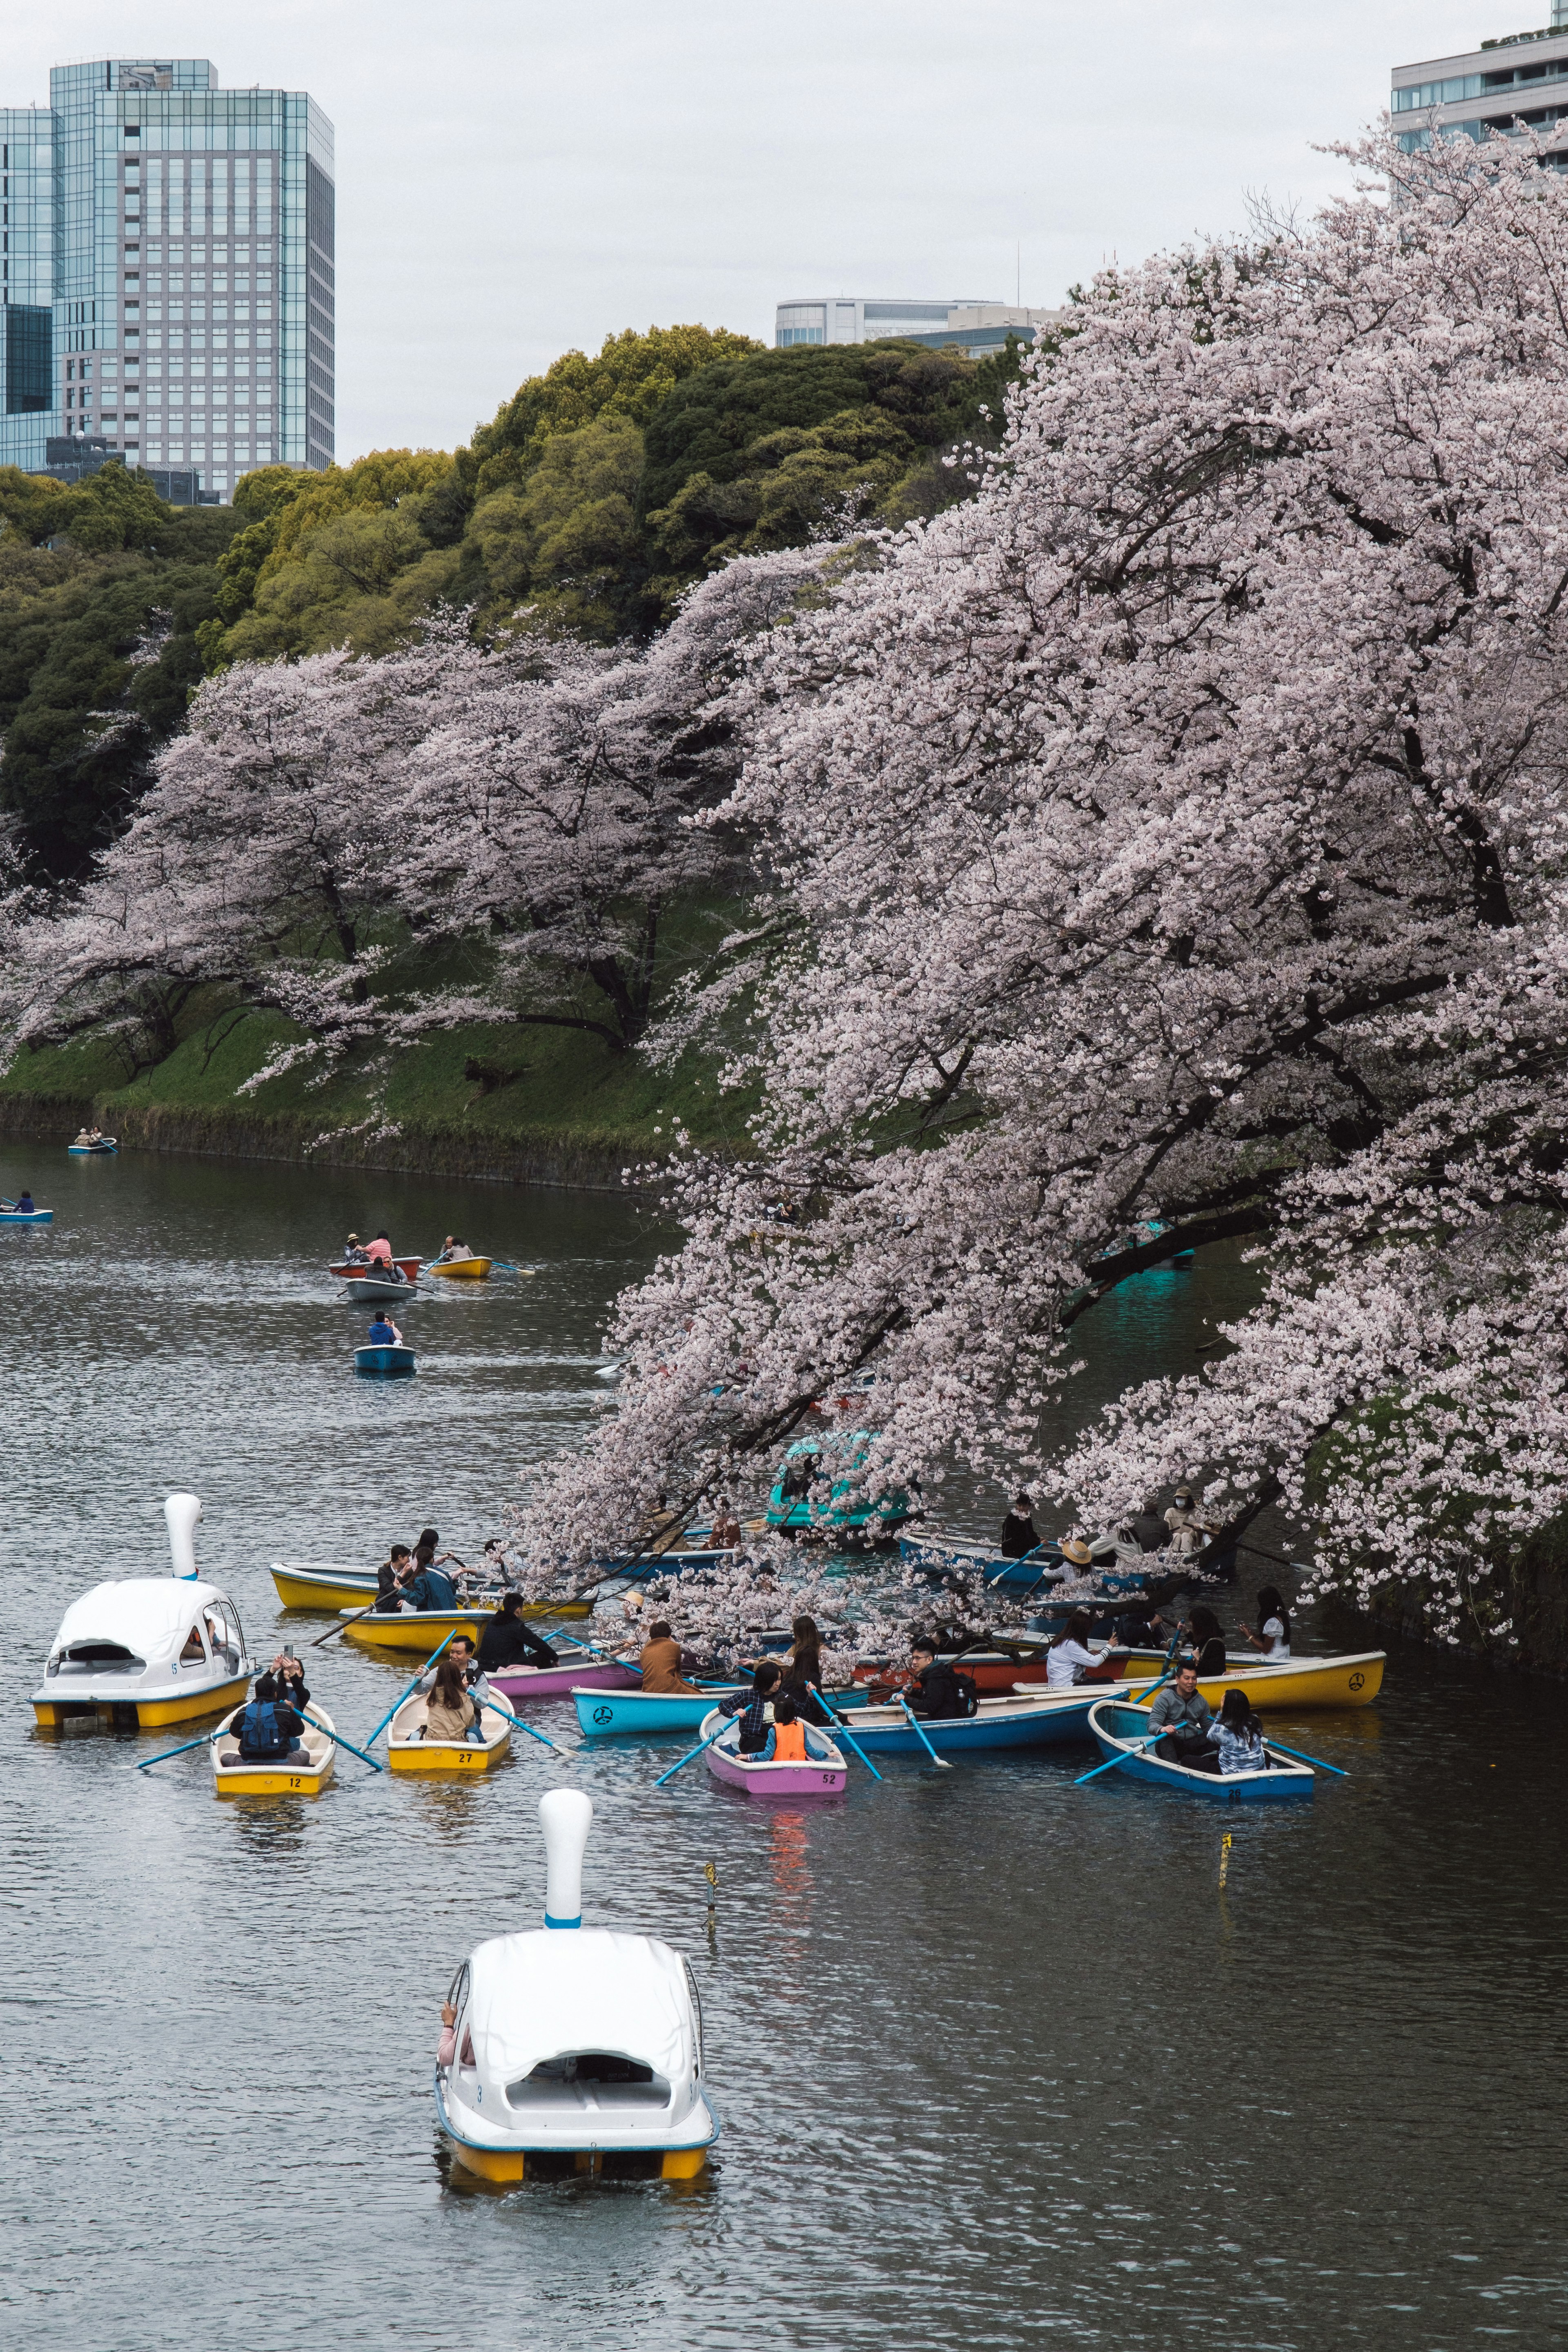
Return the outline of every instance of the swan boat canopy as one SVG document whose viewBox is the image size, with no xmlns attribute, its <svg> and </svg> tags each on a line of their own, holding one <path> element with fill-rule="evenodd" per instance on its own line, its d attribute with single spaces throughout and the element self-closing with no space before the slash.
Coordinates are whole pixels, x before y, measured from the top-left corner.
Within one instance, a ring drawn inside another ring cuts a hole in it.
<svg viewBox="0 0 1568 2352">
<path fill-rule="evenodd" d="M 593 1806 L 581 1790 L 554 1790 L 539 1802 L 549 1862 L 544 1929 L 495 1937 L 479 1945 L 458 1972 L 448 1998 L 456 2016 L 435 2075 L 437 2120 L 463 2168 L 501 2184 L 579 2171 L 668 2179 L 695 2178 L 719 2127 L 704 2090 L 700 2011 L 694 1979 L 682 1956 L 656 1937 L 581 1927 L 581 1866 Z"/>
<path fill-rule="evenodd" d="M 103 1581 L 69 1606 L 50 1648 L 43 1684 L 31 1699 L 38 1725 L 51 1727 L 92 1716 L 120 1727 L 158 1727 L 230 1709 L 246 1697 L 251 1669 L 237 1610 L 225 1591 L 196 1575 L 193 1535 L 202 1507 L 195 1496 L 174 1494 L 164 1502 L 175 1572 L 168 1577 Z"/>
</svg>

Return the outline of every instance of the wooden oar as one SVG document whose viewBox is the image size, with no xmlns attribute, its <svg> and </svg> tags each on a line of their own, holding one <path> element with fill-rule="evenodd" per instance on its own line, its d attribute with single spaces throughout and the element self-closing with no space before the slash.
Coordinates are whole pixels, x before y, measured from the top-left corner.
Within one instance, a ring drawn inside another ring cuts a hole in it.
<svg viewBox="0 0 1568 2352">
<path fill-rule="evenodd" d="M 899 1690 L 895 1695 L 908 1719 L 915 1730 L 931 1760 L 939 1769 L 952 1769 L 945 1759 L 939 1757 L 904 1696 L 902 1692 Z"/>
<path fill-rule="evenodd" d="M 308 1714 L 302 1706 L 300 1710 L 303 1720 L 321 1733 L 335 1744 L 342 1746 L 379 1773 L 384 1769 L 381 1763 L 349 1742 L 334 1728 L 331 1728 Z"/>
<path fill-rule="evenodd" d="M 394 1705 L 367 1739 L 367 1747 L 374 1746 L 374 1741 L 393 1720 L 397 1711 L 415 1689 L 420 1681 L 456 1634 L 458 1629 L 454 1628 L 411 1680 Z"/>
<path fill-rule="evenodd" d="M 726 1717 L 717 1727 L 714 1733 L 709 1736 L 695 1748 L 683 1757 L 653 1784 L 656 1788 L 661 1786 L 677 1772 L 715 1741 L 727 1727 L 731 1718 Z"/>
<path fill-rule="evenodd" d="M 826 1699 L 820 1690 L 808 1683 L 806 1686 L 833 1719 L 835 1731 L 840 1735 L 876 1780 L 880 1783 L 882 1777 L 844 1726 L 842 1717 Z"/>
</svg>

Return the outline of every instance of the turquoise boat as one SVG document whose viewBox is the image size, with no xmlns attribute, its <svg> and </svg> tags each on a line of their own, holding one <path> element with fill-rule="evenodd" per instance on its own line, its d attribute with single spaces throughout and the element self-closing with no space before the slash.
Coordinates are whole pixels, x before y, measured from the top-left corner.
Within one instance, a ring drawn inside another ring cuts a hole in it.
<svg viewBox="0 0 1568 2352">
<path fill-rule="evenodd" d="M 413 1374 L 416 1370 L 416 1353 L 411 1348 L 395 1346 L 377 1346 L 366 1345 L 354 1349 L 354 1361 L 357 1373 L 381 1377 L 395 1377 Z"/>
<path fill-rule="evenodd" d="M 22 1213 L 15 1211 L 0 1211 L 0 1224 L 17 1226 L 30 1226 L 52 1223 L 54 1212 L 50 1210 L 36 1210 L 30 1213 Z"/>
<path fill-rule="evenodd" d="M 1101 1780 L 1131 1778 L 1153 1783 L 1182 1793 L 1227 1804 L 1280 1802 L 1312 1798 L 1317 1777 L 1312 1769 L 1266 1745 L 1268 1765 L 1266 1770 L 1225 1776 L 1164 1760 L 1139 1744 L 1148 1738 L 1150 1719 L 1146 1709 L 1120 1700 L 1100 1700 L 1089 1710 L 1089 1727 L 1107 1762 L 1117 1756 L 1126 1758 L 1115 1772 L 1102 1772 Z"/>
<path fill-rule="evenodd" d="M 572 1692 L 581 1730 L 588 1738 L 695 1730 L 721 1700 L 747 1686 L 716 1682 L 696 1696 L 667 1695 L 633 1690 L 574 1685 Z"/>
<path fill-rule="evenodd" d="M 77 1156 L 99 1156 L 118 1154 L 118 1141 L 112 1139 L 100 1139 L 95 1141 L 81 1143 L 74 1142 L 67 1146 L 68 1153 Z"/>
<path fill-rule="evenodd" d="M 765 1517 L 769 1529 L 879 1542 L 889 1539 L 894 1529 L 914 1515 L 909 1496 L 897 1490 L 885 1493 L 873 1503 L 861 1495 L 859 1475 L 871 1445 L 871 1433 L 864 1429 L 799 1440 L 788 1449 L 770 1495 Z M 830 1473 L 831 1483 L 826 1499 L 814 1500 L 806 1490 Z"/>
</svg>

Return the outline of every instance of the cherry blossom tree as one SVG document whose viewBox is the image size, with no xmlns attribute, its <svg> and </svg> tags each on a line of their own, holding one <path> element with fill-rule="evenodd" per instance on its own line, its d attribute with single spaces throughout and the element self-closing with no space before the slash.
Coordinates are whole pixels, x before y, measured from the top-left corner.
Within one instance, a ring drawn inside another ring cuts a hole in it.
<svg viewBox="0 0 1568 2352">
<path fill-rule="evenodd" d="M 762 840 L 770 881 L 733 945 L 752 1028 L 731 1071 L 765 1089 L 749 1163 L 687 1159 L 673 1192 L 686 1242 L 619 1303 L 608 1343 L 632 1371 L 593 1444 L 534 1483 L 525 1525 L 544 1544 L 625 1541 L 656 1490 L 756 1493 L 813 1403 L 871 1369 L 868 1495 L 963 1461 L 992 1475 L 1042 1477 L 1088 1524 L 1113 1517 L 1173 1475 L 1202 1475 L 1235 1535 L 1274 1502 L 1321 1523 L 1321 1583 L 1414 1580 L 1441 1627 L 1501 1621 L 1494 1579 L 1510 1546 L 1568 1506 L 1564 1044 L 1568 1030 L 1568 186 L 1524 138 L 1358 151 L 1364 184 L 1315 225 L 1106 274 L 1013 402 L 1005 443 L 974 499 L 898 535 L 757 650 L 732 699 L 749 757 L 724 814 Z M 1139 1389 L 1056 1464 L 1039 1461 L 1040 1414 L 1098 1298 L 1170 1251 L 1239 1235 L 1263 1250 L 1267 1296 L 1199 1374 Z"/>
</svg>

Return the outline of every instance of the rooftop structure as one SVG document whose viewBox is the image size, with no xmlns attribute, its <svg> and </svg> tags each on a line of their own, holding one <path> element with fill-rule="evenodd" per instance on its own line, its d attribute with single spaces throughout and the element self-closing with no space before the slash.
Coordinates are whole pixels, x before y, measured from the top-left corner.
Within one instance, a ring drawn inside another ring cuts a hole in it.
<svg viewBox="0 0 1568 2352">
<path fill-rule="evenodd" d="M 797 345 L 855 344 L 897 337 L 939 349 L 954 344 L 973 356 L 984 356 L 1003 351 L 1009 332 L 1031 341 L 1037 328 L 1057 324 L 1064 314 L 1058 310 L 1033 309 L 969 299 L 822 298 L 781 302 L 775 312 L 775 346 L 783 349 Z"/>
<path fill-rule="evenodd" d="M 1486 39 L 1473 51 L 1393 68 L 1390 105 L 1400 146 L 1411 152 L 1429 143 L 1434 136 L 1466 136 L 1477 140 L 1512 130 L 1519 121 L 1553 140 L 1553 162 L 1568 168 L 1568 0 L 1552 0 L 1551 23 L 1547 27 Z"/>
</svg>

